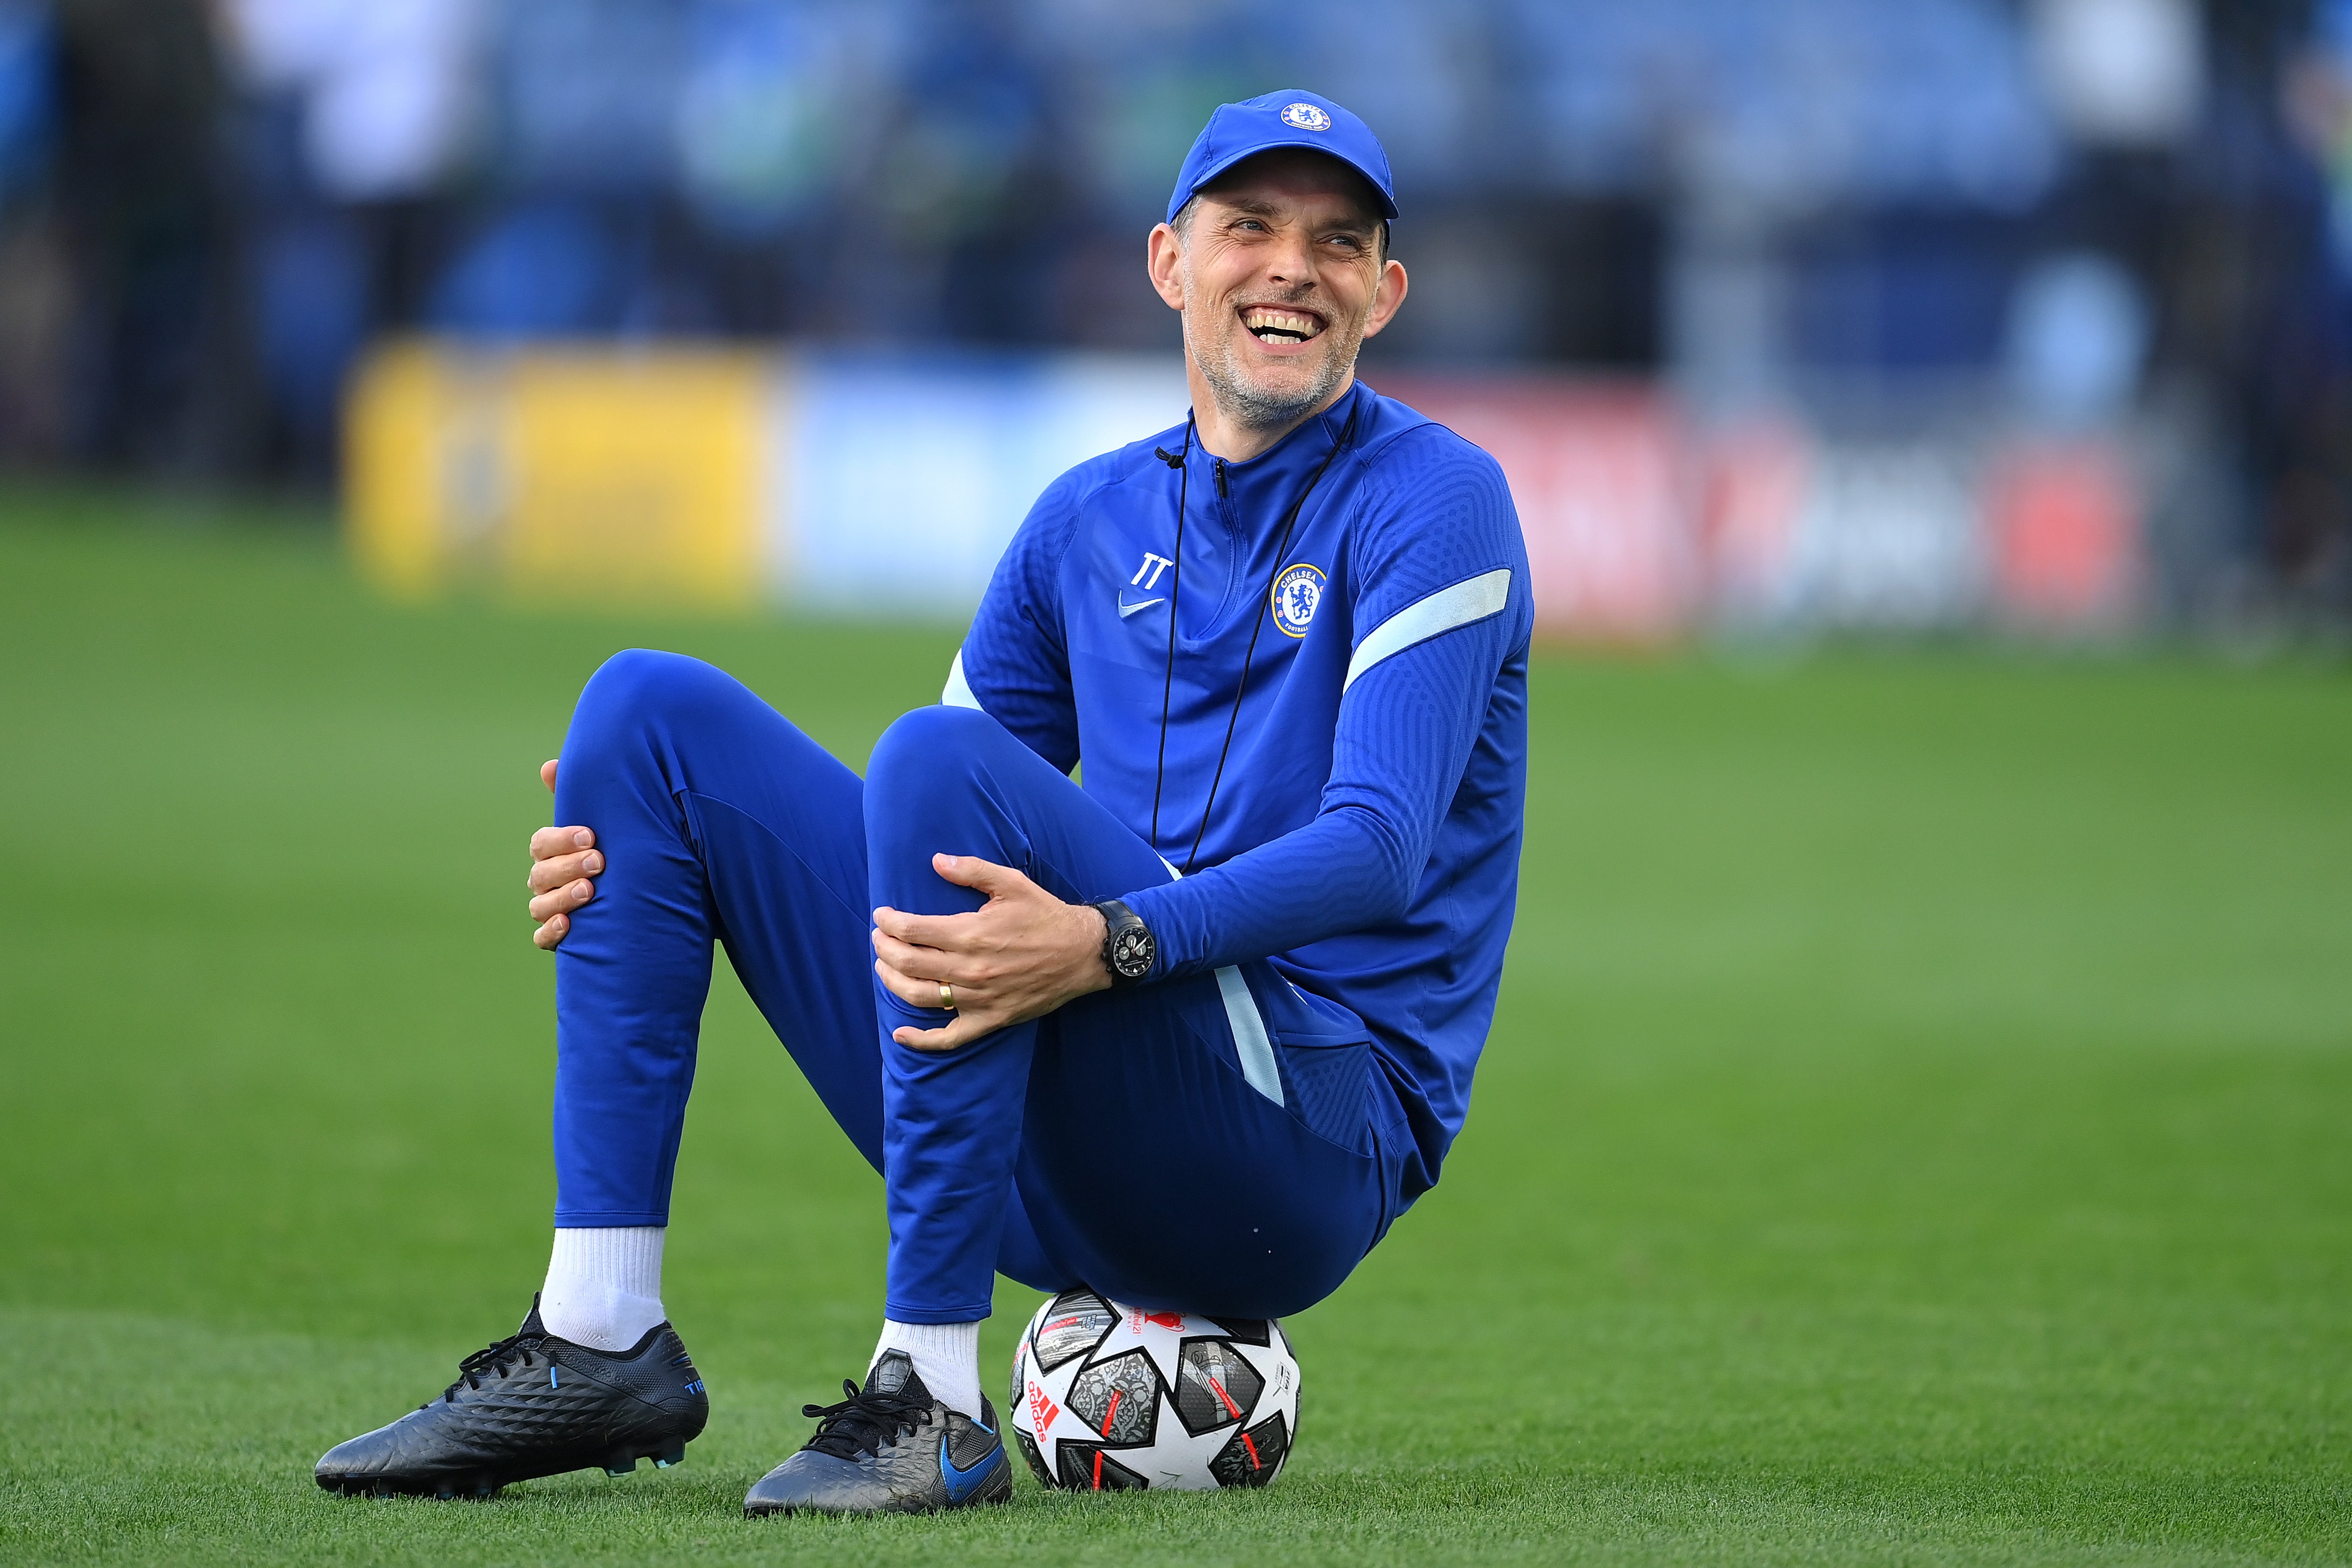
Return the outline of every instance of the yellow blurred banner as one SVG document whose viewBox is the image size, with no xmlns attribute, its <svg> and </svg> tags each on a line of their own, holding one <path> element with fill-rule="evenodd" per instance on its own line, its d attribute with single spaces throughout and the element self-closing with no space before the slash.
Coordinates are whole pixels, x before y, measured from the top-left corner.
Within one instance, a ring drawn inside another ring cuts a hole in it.
<svg viewBox="0 0 2352 1568">
<path fill-rule="evenodd" d="M 360 372 L 347 408 L 347 525 L 362 570 L 385 589 L 412 597 L 465 586 L 565 602 L 748 608 L 767 595 L 772 409 L 780 384 L 772 356 L 755 352 L 671 347 L 619 353 L 608 346 L 491 348 L 404 341 L 379 347 Z"/>
</svg>

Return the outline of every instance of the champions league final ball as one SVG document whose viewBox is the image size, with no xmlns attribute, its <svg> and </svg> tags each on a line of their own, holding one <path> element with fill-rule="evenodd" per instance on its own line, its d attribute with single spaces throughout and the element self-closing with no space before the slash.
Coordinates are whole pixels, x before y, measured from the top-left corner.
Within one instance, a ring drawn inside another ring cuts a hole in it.
<svg viewBox="0 0 2352 1568">
<path fill-rule="evenodd" d="M 1184 1489 L 1265 1486 L 1281 1471 L 1295 1439 L 1299 1374 L 1296 1360 L 1277 1321 L 1229 1319 L 1126 1307 L 1082 1289 L 1063 1292 L 1042 1306 L 1023 1333 L 1014 1359 L 1011 1404 L 1013 1432 L 1032 1470 L 1046 1487 L 1087 1490 Z"/>
</svg>

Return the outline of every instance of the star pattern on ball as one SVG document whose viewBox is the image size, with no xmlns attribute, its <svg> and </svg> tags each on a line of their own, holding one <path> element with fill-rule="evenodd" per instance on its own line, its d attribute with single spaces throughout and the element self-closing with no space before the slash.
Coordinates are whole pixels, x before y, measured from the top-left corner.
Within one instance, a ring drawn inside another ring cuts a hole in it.
<svg viewBox="0 0 2352 1568">
<path fill-rule="evenodd" d="M 1047 1486 L 1082 1489 L 1198 1489 L 1268 1484 L 1283 1468 L 1294 1442 L 1298 1378 L 1297 1359 L 1277 1323 L 1129 1307 L 1081 1289 L 1063 1292 L 1042 1306 L 1024 1332 L 1015 1357 L 1010 1415 L 1020 1447 L 1038 1479 Z"/>
</svg>

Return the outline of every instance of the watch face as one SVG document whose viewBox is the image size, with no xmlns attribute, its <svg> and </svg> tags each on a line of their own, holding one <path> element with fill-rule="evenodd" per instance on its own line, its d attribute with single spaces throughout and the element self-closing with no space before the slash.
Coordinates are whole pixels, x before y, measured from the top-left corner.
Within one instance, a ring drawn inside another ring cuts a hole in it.
<svg viewBox="0 0 2352 1568">
<path fill-rule="evenodd" d="M 1127 978 L 1139 978 L 1150 971 L 1154 958 L 1154 944 L 1149 930 L 1135 927 L 1118 932 L 1111 943 L 1112 964 L 1118 973 Z"/>
</svg>

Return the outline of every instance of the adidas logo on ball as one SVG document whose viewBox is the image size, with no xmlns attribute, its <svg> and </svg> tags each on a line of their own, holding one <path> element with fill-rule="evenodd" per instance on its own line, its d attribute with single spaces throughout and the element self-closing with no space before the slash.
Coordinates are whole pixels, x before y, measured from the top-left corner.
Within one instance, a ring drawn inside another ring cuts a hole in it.
<svg viewBox="0 0 2352 1568">
<path fill-rule="evenodd" d="M 1009 1408 L 1015 1436 L 1033 1472 L 1048 1487 L 1079 1489 L 1198 1489 L 1268 1485 L 1279 1472 L 1295 1440 L 1299 1369 L 1279 1323 L 1129 1308 L 1081 1289 L 1054 1297 L 1034 1315 L 1016 1349 Z"/>
</svg>

